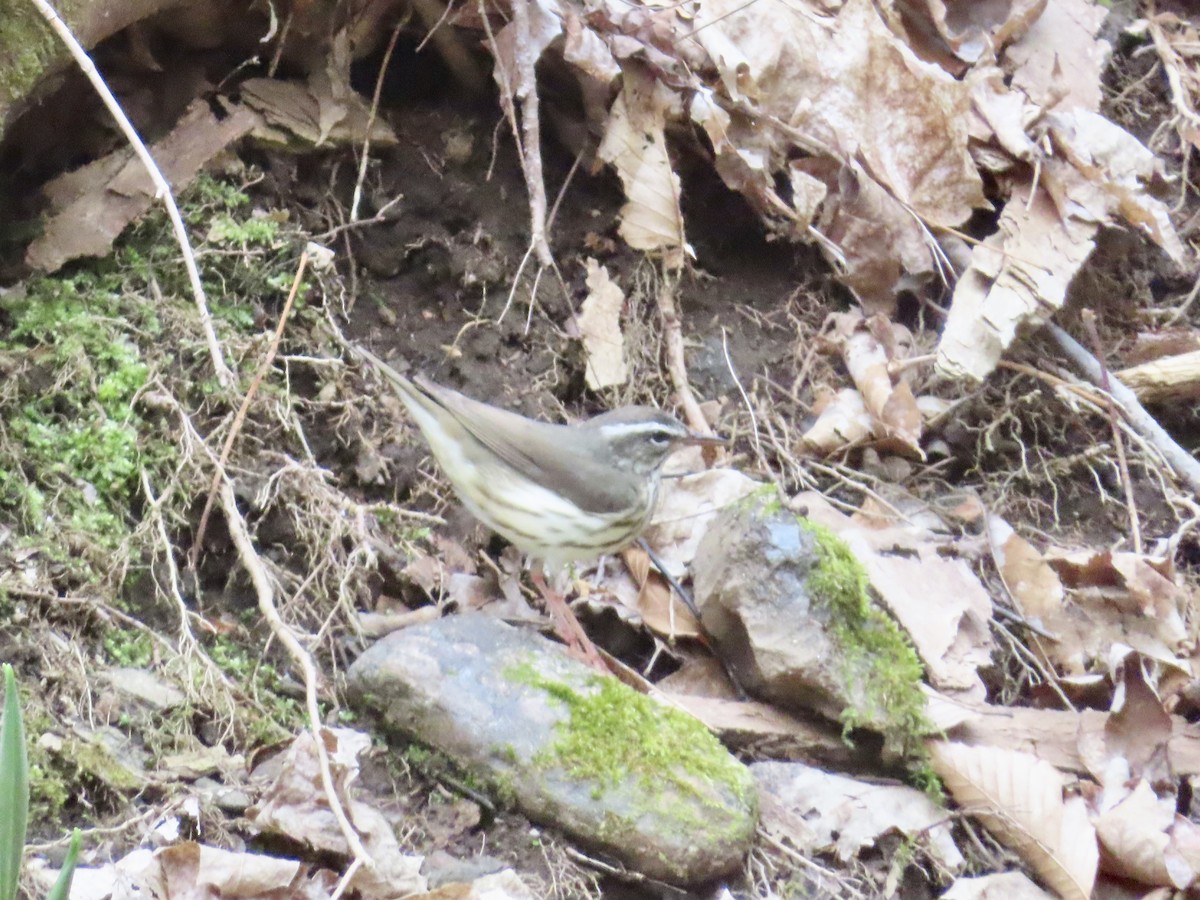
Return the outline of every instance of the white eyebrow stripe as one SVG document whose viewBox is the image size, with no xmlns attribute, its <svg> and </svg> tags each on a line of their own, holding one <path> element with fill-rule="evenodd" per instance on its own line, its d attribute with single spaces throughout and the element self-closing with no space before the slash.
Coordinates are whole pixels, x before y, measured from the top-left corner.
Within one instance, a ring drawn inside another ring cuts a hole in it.
<svg viewBox="0 0 1200 900">
<path fill-rule="evenodd" d="M 660 422 L 648 421 L 640 423 L 628 423 L 612 424 L 601 426 L 601 431 L 605 436 L 649 434 L 655 433 L 667 435 L 673 437 L 678 434 L 678 430 Z"/>
</svg>

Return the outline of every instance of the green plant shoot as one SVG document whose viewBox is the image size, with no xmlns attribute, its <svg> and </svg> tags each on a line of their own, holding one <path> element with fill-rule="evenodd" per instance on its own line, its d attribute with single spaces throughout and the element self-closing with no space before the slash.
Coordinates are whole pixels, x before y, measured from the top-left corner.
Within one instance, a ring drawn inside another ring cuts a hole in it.
<svg viewBox="0 0 1200 900">
<path fill-rule="evenodd" d="M 0 900 L 15 900 L 16 896 L 27 828 L 29 801 L 29 786 L 28 763 L 24 730 L 14 672 L 10 664 L 3 665 L 4 682 L 4 708 L 0 724 Z"/>
</svg>

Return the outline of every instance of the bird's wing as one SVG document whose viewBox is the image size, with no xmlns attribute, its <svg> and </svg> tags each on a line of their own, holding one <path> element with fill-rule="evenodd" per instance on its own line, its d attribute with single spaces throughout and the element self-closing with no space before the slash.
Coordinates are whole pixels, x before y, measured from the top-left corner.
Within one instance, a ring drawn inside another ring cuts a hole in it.
<svg viewBox="0 0 1200 900">
<path fill-rule="evenodd" d="M 620 512 L 636 502 L 641 486 L 636 476 L 613 469 L 604 455 L 598 459 L 573 449 L 567 437 L 575 437 L 570 426 L 539 422 L 506 410 L 485 404 L 417 376 L 415 385 L 434 399 L 445 409 L 472 435 L 522 475 L 562 495 L 585 511 L 600 513 Z"/>
</svg>

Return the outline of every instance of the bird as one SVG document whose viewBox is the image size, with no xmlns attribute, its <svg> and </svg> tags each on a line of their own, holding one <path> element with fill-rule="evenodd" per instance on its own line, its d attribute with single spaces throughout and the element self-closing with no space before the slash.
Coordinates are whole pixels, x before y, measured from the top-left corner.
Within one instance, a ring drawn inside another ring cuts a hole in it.
<svg viewBox="0 0 1200 900">
<path fill-rule="evenodd" d="M 353 344 L 354 352 L 370 364 L 396 392 L 422 433 L 432 453 L 464 505 L 478 520 L 544 565 L 557 566 L 595 559 L 621 550 L 641 536 L 653 513 L 664 463 L 675 450 L 688 445 L 718 445 L 724 442 L 719 436 L 693 431 L 669 413 L 647 406 L 625 406 L 575 424 L 554 424 L 535 420 L 477 400 L 418 375 L 409 379 L 362 346 Z M 600 660 L 561 596 L 556 601 L 536 566 L 530 576 L 546 600 L 559 631 L 570 647 L 580 643 L 589 662 Z"/>
</svg>

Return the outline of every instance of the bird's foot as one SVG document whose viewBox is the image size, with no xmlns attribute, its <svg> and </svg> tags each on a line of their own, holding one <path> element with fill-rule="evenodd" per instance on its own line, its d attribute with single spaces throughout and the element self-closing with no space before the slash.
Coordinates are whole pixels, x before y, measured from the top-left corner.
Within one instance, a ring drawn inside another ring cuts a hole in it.
<svg viewBox="0 0 1200 900">
<path fill-rule="evenodd" d="M 586 633 L 563 595 L 555 591 L 548 586 L 542 573 L 535 569 L 530 573 L 532 583 L 544 600 L 555 632 L 565 643 L 570 654 L 591 667 L 607 674 L 609 669 L 593 643 Z"/>
</svg>

